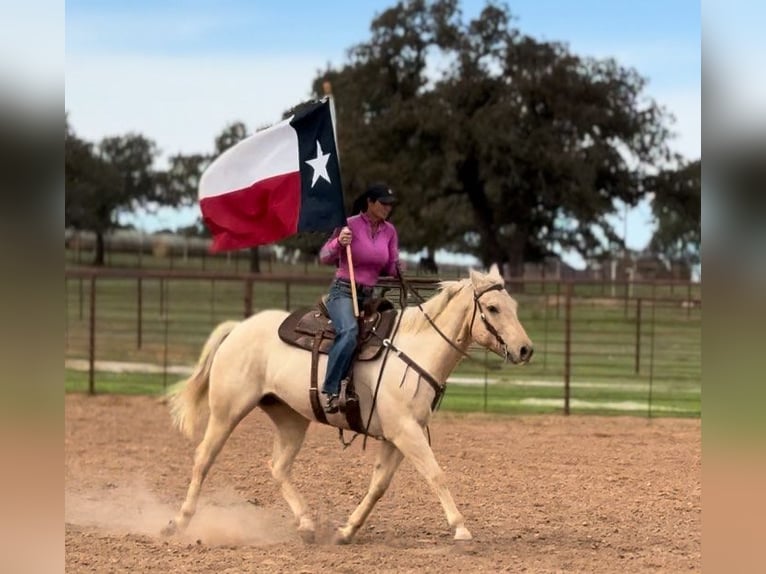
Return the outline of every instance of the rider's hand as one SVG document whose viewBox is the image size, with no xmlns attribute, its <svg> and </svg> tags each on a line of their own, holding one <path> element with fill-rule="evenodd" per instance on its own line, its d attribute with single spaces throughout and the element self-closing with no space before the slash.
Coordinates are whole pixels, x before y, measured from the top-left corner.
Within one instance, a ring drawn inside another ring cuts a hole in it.
<svg viewBox="0 0 766 574">
<path fill-rule="evenodd" d="M 347 227 L 343 227 L 339 234 L 338 239 L 340 245 L 345 246 L 350 245 L 352 238 L 352 234 L 351 230 Z"/>
</svg>

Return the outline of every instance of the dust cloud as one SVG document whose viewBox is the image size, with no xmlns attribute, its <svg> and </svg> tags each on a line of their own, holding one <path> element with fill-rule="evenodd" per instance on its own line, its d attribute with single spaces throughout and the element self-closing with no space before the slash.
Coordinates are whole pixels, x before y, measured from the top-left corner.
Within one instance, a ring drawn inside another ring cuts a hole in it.
<svg viewBox="0 0 766 574">
<path fill-rule="evenodd" d="M 200 498 L 197 511 L 186 531 L 170 539 L 186 543 L 197 543 L 213 546 L 244 545 L 263 545 L 296 540 L 297 534 L 291 517 L 286 510 L 259 507 L 243 499 L 241 495 L 232 490 L 215 492 Z M 178 500 L 178 507 L 163 503 L 147 487 L 139 485 L 121 486 L 108 484 L 100 490 L 85 492 L 67 490 L 65 494 L 65 520 L 67 524 L 95 527 L 113 534 L 134 534 L 164 539 L 161 530 L 176 513 L 182 501 Z"/>
</svg>

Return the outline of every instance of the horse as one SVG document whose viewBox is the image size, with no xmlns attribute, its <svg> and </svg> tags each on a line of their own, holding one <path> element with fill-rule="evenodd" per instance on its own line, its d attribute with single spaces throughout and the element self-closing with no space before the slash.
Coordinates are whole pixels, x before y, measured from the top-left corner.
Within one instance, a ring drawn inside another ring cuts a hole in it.
<svg viewBox="0 0 766 574">
<path fill-rule="evenodd" d="M 402 460 L 407 457 L 438 497 L 456 541 L 473 539 L 455 503 L 424 431 L 435 409 L 435 399 L 444 389 L 447 379 L 474 341 L 512 364 L 527 364 L 533 353 L 533 346 L 517 316 L 517 303 L 506 290 L 496 265 L 486 274 L 471 269 L 467 279 L 441 282 L 438 292 L 418 307 L 405 307 L 399 327 L 390 343 L 394 352 L 371 361 L 357 362 L 353 367 L 353 377 L 364 421 L 370 422 L 365 432 L 381 441 L 368 492 L 343 525 L 334 530 L 333 543 L 349 543 L 387 489 Z M 242 321 L 226 321 L 215 328 L 204 345 L 197 366 L 190 377 L 171 388 L 169 400 L 174 424 L 191 439 L 206 402 L 210 410 L 204 436 L 196 449 L 192 474 L 185 500 L 177 514 L 162 531 L 166 536 L 183 531 L 195 513 L 201 486 L 222 447 L 238 423 L 257 406 L 270 417 L 276 429 L 270 470 L 293 514 L 301 537 L 308 542 L 314 541 L 315 524 L 305 500 L 291 480 L 292 464 L 302 445 L 308 426 L 315 419 L 310 402 L 308 386 L 311 353 L 282 342 L 276 333 L 287 312 L 266 309 Z M 328 424 L 343 429 L 350 429 L 342 413 L 328 415 Z M 326 356 L 321 356 L 318 368 L 321 381 L 326 367 Z M 440 387 L 420 383 L 425 373 Z M 408 356 L 411 364 L 395 357 Z M 377 395 L 373 410 L 373 394 Z"/>
</svg>

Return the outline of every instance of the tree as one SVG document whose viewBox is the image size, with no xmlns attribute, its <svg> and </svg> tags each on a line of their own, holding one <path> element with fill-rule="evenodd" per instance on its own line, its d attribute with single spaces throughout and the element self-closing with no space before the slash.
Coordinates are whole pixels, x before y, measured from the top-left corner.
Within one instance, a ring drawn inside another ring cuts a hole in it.
<svg viewBox="0 0 766 574">
<path fill-rule="evenodd" d="M 560 43 L 538 41 L 511 27 L 512 17 L 506 5 L 489 2 L 475 20 L 464 22 L 456 0 L 408 0 L 383 12 L 371 23 L 372 39 L 351 48 L 348 63 L 339 69 L 329 68 L 313 81 L 317 96 L 324 80 L 331 80 L 337 100 L 340 147 L 347 192 L 358 193 L 368 181 L 386 180 L 403 199 L 403 205 L 394 215 L 404 247 L 413 250 L 443 247 L 473 253 L 485 263 L 507 260 L 514 274 L 519 274 L 524 261 L 535 261 L 556 250 L 573 248 L 589 259 L 622 241 L 606 218 L 623 202 L 633 206 L 645 193 L 643 182 L 652 167 L 668 158 L 666 113 L 643 93 L 645 80 L 634 70 L 621 67 L 615 61 L 578 57 Z M 440 63 L 439 77 L 431 70 Z"/>
<path fill-rule="evenodd" d="M 198 193 L 199 179 L 210 161 L 210 157 L 202 154 L 183 155 L 177 154 L 169 158 L 167 170 L 157 174 L 158 198 L 163 205 L 180 206 L 192 206 L 198 201 Z"/>
<path fill-rule="evenodd" d="M 76 137 L 67 124 L 65 151 L 65 226 L 72 229 L 93 231 L 96 235 L 96 247 L 93 265 L 103 265 L 104 257 L 104 234 L 116 225 L 113 214 L 123 202 L 121 194 L 117 192 L 121 186 L 120 176 L 116 169 L 97 153 L 93 145 Z"/>
<path fill-rule="evenodd" d="M 152 167 L 157 153 L 156 145 L 144 136 L 133 134 L 105 138 L 97 145 L 82 140 L 75 135 L 67 122 L 65 138 L 65 225 L 74 229 L 93 231 L 96 235 L 96 247 L 93 264 L 99 266 L 104 264 L 104 235 L 118 226 L 117 217 L 120 211 L 134 208 L 159 199 L 156 174 Z"/>
<path fill-rule="evenodd" d="M 240 121 L 236 121 L 227 125 L 215 139 L 215 148 L 216 156 L 219 155 L 244 139 L 248 136 L 247 129 L 244 123 Z"/>
<path fill-rule="evenodd" d="M 683 164 L 675 169 L 665 169 L 647 181 L 647 189 L 653 192 L 652 210 L 657 223 L 657 228 L 650 242 L 650 250 L 664 258 L 669 263 L 679 263 L 689 266 L 700 263 L 701 223 L 701 160 Z"/>
</svg>

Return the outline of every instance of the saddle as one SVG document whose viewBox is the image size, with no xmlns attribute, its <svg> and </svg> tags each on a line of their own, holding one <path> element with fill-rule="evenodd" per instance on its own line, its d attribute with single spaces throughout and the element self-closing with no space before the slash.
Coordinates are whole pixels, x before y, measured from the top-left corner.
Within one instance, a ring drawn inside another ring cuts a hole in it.
<svg viewBox="0 0 766 574">
<path fill-rule="evenodd" d="M 320 334 L 318 353 L 328 354 L 335 338 L 335 333 L 323 300 L 320 300 L 314 307 L 297 309 L 283 321 L 278 330 L 279 338 L 286 343 L 310 351 L 314 351 L 315 341 Z M 382 339 L 388 337 L 393 329 L 396 316 L 396 311 L 392 303 L 384 298 L 377 298 L 370 301 L 365 307 L 358 337 L 358 352 L 354 360 L 365 361 L 374 360 L 379 356 L 383 348 Z M 373 337 L 373 328 L 377 336 Z"/>
<path fill-rule="evenodd" d="M 286 343 L 311 352 L 311 366 L 309 396 L 315 418 L 321 423 L 329 424 L 319 398 L 318 379 L 318 355 L 329 353 L 335 338 L 335 332 L 323 299 L 312 307 L 299 309 L 290 314 L 281 324 L 278 329 L 279 338 Z M 392 303 L 384 298 L 375 298 L 368 302 L 364 309 L 360 323 L 355 360 L 368 361 L 376 359 L 384 349 L 383 340 L 391 334 L 395 323 L 397 313 Z M 359 433 L 365 433 L 358 400 L 350 373 L 341 383 L 340 410 L 345 416 L 350 428 Z"/>
</svg>

